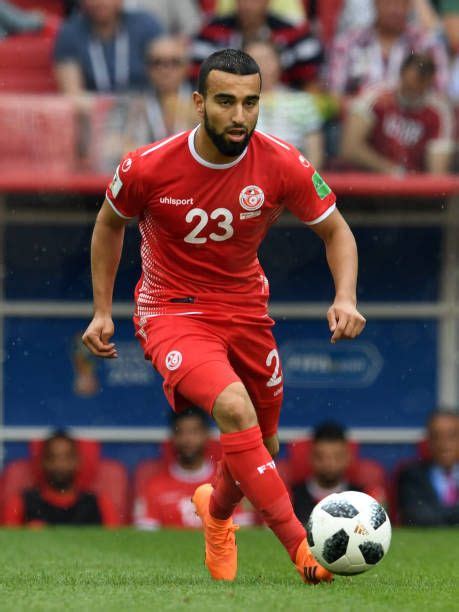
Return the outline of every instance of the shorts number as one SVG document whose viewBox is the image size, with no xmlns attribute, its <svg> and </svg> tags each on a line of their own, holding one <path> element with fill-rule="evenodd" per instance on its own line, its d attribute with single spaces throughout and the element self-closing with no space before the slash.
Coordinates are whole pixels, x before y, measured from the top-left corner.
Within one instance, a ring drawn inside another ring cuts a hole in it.
<svg viewBox="0 0 459 612">
<path fill-rule="evenodd" d="M 232 237 L 234 233 L 234 229 L 231 224 L 233 220 L 233 215 L 228 209 L 222 208 L 216 208 L 210 215 L 210 219 L 215 220 L 222 218 L 222 220 L 217 223 L 217 227 L 224 230 L 222 234 L 213 232 L 209 234 L 209 238 L 214 241 L 219 242 L 227 240 Z M 197 216 L 200 220 L 193 229 L 184 239 L 185 242 L 193 244 L 203 244 L 207 242 L 207 237 L 203 236 L 199 236 L 200 232 L 205 228 L 209 221 L 209 215 L 202 209 L 196 208 L 189 211 L 185 218 L 186 223 L 191 223 Z"/>
<path fill-rule="evenodd" d="M 266 361 L 266 366 L 271 367 L 273 361 L 275 362 L 274 369 L 273 373 L 267 383 L 267 387 L 272 387 L 276 386 L 282 382 L 282 375 L 279 375 L 280 364 L 280 360 L 279 355 L 277 349 L 272 349 L 268 355 Z"/>
</svg>

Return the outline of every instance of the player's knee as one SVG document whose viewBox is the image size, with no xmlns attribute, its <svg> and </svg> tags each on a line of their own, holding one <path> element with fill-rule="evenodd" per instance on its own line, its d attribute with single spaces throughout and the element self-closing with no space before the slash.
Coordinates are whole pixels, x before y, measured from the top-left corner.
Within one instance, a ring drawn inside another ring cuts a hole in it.
<svg viewBox="0 0 459 612">
<path fill-rule="evenodd" d="M 256 414 L 247 392 L 241 383 L 235 383 L 226 388 L 218 397 L 215 403 L 213 411 L 213 416 L 222 432 L 227 432 L 240 431 L 255 426 L 257 422 Z"/>
</svg>

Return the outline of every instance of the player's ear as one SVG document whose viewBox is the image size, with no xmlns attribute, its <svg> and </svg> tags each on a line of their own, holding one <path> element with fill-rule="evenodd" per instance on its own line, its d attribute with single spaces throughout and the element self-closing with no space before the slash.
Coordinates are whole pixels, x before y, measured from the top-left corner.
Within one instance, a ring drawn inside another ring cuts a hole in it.
<svg viewBox="0 0 459 612">
<path fill-rule="evenodd" d="M 204 96 L 198 92 L 196 91 L 194 92 L 193 93 L 193 102 L 197 113 L 201 119 L 204 115 Z"/>
</svg>

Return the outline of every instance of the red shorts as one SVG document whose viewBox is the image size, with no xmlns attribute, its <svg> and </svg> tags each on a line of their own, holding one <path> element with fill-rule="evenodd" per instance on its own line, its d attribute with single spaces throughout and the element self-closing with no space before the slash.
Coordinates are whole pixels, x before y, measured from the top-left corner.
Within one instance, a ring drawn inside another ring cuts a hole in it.
<svg viewBox="0 0 459 612">
<path fill-rule="evenodd" d="M 162 376 L 165 395 L 175 412 L 190 406 L 198 406 L 211 414 L 216 398 L 231 383 L 242 382 L 246 388 L 255 408 L 263 437 L 268 437 L 276 434 L 283 397 L 282 373 L 278 351 L 271 329 L 273 322 L 269 317 L 232 317 L 217 319 L 201 316 L 160 315 L 156 317 L 134 318 L 137 336 L 143 348 L 145 356 Z"/>
</svg>

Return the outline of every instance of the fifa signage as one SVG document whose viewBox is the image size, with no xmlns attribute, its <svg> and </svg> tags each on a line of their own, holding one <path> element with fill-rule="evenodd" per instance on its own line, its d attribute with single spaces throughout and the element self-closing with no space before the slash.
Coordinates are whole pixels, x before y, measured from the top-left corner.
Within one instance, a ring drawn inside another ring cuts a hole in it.
<svg viewBox="0 0 459 612">
<path fill-rule="evenodd" d="M 351 344 L 344 343 L 332 346 L 329 341 L 292 340 L 281 345 L 280 350 L 283 363 L 284 381 L 285 387 L 302 388 L 328 388 L 332 387 L 347 388 L 365 388 L 371 386 L 376 380 L 380 374 L 383 366 L 383 359 L 377 347 L 372 342 L 356 341 Z"/>
</svg>

